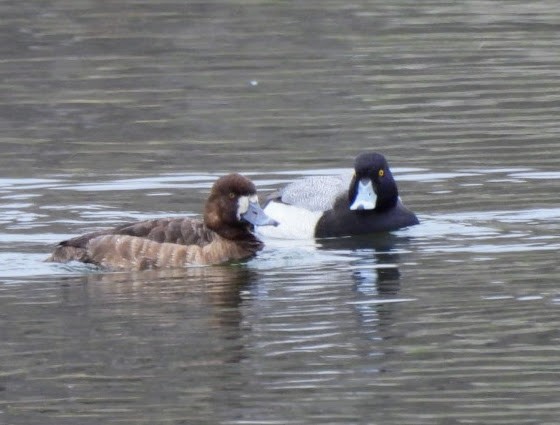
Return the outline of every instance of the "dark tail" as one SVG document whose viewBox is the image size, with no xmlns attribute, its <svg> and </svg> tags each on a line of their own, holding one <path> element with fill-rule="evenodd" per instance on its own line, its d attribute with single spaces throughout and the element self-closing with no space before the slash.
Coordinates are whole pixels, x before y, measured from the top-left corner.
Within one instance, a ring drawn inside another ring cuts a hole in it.
<svg viewBox="0 0 560 425">
<path fill-rule="evenodd" d="M 78 261 L 83 261 L 87 255 L 86 249 L 84 248 L 67 245 L 63 245 L 63 242 L 56 247 L 54 251 L 45 261 L 48 262 L 59 262 L 63 263 L 75 260 Z"/>
<path fill-rule="evenodd" d="M 107 232 L 104 231 L 90 233 L 67 240 L 61 242 L 56 246 L 54 252 L 44 261 L 49 262 L 61 262 L 63 263 L 71 261 L 76 261 L 87 262 L 87 258 L 88 256 L 86 247 L 89 241 L 93 238 L 105 233 Z"/>
</svg>

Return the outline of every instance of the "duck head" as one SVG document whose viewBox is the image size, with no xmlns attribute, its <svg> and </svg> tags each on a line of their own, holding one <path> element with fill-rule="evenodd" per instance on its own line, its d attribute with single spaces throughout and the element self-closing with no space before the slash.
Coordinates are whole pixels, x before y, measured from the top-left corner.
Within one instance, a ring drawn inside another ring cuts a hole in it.
<svg viewBox="0 0 560 425">
<path fill-rule="evenodd" d="M 229 174 L 218 179 L 214 184 L 205 206 L 204 220 L 207 227 L 222 236 L 229 239 L 235 239 L 252 230 L 253 226 L 258 226 L 277 225 L 278 223 L 266 215 L 259 205 L 258 198 L 255 186 L 249 179 L 239 174 Z"/>
<path fill-rule="evenodd" d="M 349 190 L 349 206 L 350 210 L 361 211 L 375 210 L 380 211 L 394 207 L 398 200 L 398 192 L 397 187 L 388 164 L 384 156 L 378 153 L 365 153 L 360 155 L 355 159 L 354 168 L 354 175 L 351 182 Z"/>
</svg>

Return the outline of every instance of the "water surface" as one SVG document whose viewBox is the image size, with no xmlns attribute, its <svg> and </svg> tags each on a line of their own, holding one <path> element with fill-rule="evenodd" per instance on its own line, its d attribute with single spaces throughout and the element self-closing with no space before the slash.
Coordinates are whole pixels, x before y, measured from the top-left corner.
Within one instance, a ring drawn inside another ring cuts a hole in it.
<svg viewBox="0 0 560 425">
<path fill-rule="evenodd" d="M 558 255 L 560 240 L 558 112 L 560 103 L 559 6 L 550 0 L 532 2 L 348 1 L 271 2 L 267 1 L 151 2 L 128 0 L 105 2 L 55 0 L 1 5 L 2 16 L 0 142 L 0 423 L 13 424 L 362 424 L 554 424 L 560 413 L 560 315 Z M 126 221 L 173 215 L 198 215 L 214 179 L 233 170 L 251 176 L 262 194 L 301 176 L 346 172 L 357 154 L 368 149 L 383 152 L 390 160 L 404 203 L 418 214 L 422 225 L 385 235 L 310 241 L 268 240 L 261 255 L 241 264 L 180 270 L 111 273 L 84 266 L 43 263 L 55 243 L 72 235 Z"/>
</svg>

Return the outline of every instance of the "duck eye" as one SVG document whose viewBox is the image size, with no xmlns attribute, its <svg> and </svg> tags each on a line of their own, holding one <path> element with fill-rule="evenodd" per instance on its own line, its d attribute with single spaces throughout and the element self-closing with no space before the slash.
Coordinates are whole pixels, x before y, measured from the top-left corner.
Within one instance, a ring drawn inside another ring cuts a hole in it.
<svg viewBox="0 0 560 425">
<path fill-rule="evenodd" d="M 378 176 L 381 177 L 385 176 L 383 175 L 385 174 L 383 169 L 380 169 L 378 172 Z"/>
<path fill-rule="evenodd" d="M 236 195 L 235 194 L 234 192 L 230 192 L 228 196 L 229 196 L 230 199 L 234 199 Z"/>
</svg>

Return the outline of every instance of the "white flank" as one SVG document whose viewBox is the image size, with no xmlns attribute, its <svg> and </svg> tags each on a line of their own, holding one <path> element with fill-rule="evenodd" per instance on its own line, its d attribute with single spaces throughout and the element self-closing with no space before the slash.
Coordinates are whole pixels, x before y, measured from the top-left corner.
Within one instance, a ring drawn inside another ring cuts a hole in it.
<svg viewBox="0 0 560 425">
<path fill-rule="evenodd" d="M 257 228 L 258 233 L 266 237 L 285 239 L 314 239 L 315 227 L 323 212 L 319 211 L 312 211 L 294 206 L 276 202 L 269 202 L 264 211 L 267 215 L 278 222 L 279 226 L 265 226 Z"/>
</svg>

